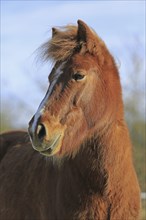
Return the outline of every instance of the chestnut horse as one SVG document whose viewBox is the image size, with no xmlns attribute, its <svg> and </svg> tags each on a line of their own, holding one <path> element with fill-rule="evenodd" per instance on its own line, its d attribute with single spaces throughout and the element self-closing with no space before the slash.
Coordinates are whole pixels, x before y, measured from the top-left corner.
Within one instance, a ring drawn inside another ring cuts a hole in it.
<svg viewBox="0 0 146 220">
<path fill-rule="evenodd" d="M 5 220 L 134 220 L 139 219 L 140 201 L 140 190 L 132 159 L 132 148 L 127 128 L 124 117 L 123 105 L 119 75 L 114 59 L 108 50 L 105 44 L 92 29 L 87 26 L 83 21 L 79 20 L 77 27 L 71 25 L 58 29 L 52 28 L 52 39 L 46 43 L 41 47 L 43 56 L 46 60 L 50 58 L 54 61 L 54 66 L 49 76 L 49 80 L 50 84 L 47 92 L 36 113 L 29 123 L 29 133 L 31 144 L 26 132 L 17 132 L 1 134 L 3 145 L 1 149 L 0 182 L 0 219 Z"/>
</svg>

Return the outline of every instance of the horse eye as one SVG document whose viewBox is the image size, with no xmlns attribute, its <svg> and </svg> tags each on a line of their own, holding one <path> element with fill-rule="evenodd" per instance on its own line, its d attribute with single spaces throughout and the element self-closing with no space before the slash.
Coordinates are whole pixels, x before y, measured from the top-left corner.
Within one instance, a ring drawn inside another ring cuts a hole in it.
<svg viewBox="0 0 146 220">
<path fill-rule="evenodd" d="M 79 73 L 75 73 L 72 77 L 74 80 L 78 81 L 83 79 L 84 77 L 85 76 Z"/>
</svg>

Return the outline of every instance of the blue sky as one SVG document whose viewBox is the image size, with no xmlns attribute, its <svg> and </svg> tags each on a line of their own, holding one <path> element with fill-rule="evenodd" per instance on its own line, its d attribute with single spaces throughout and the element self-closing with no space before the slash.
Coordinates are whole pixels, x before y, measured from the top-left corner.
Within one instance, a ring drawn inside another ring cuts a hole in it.
<svg viewBox="0 0 146 220">
<path fill-rule="evenodd" d="M 122 82 L 126 81 L 126 77 L 124 75 L 125 66 L 128 65 L 124 56 L 125 47 L 131 47 L 134 43 L 134 36 L 138 37 L 142 43 L 144 48 L 145 42 L 145 1 L 123 1 L 125 0 L 117 1 L 25 1 L 12 1 L 1 1 L 1 100 L 13 100 L 14 110 L 16 106 L 15 102 L 21 101 L 25 100 L 26 104 L 30 110 L 26 115 L 24 122 L 25 124 L 29 120 L 30 115 L 34 113 L 43 97 L 43 92 L 38 89 L 34 82 L 35 81 L 40 82 L 40 84 L 47 88 L 47 76 L 49 73 L 51 67 L 49 63 L 45 65 L 41 65 L 41 63 L 36 63 L 35 58 L 36 55 L 35 50 L 51 36 L 51 26 L 61 26 L 71 23 L 76 24 L 77 20 L 80 19 L 84 20 L 87 24 L 96 30 L 96 31 L 106 43 L 108 47 L 115 57 L 120 60 L 121 66 L 120 70 Z"/>
</svg>

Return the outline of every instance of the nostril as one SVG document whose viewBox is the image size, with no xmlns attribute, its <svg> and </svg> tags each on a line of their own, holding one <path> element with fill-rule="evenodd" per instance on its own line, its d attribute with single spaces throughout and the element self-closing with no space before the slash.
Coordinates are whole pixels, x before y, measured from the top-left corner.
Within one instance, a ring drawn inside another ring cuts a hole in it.
<svg viewBox="0 0 146 220">
<path fill-rule="evenodd" d="M 46 135 L 46 130 L 44 125 L 43 124 L 39 124 L 37 128 L 36 134 L 37 132 L 38 139 L 42 140 Z"/>
</svg>

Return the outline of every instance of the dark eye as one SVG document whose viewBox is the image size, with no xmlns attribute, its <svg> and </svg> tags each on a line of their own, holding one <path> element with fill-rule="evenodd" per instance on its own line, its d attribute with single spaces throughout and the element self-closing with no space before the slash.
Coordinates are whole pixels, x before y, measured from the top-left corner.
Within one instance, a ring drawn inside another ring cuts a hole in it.
<svg viewBox="0 0 146 220">
<path fill-rule="evenodd" d="M 75 73 L 72 77 L 74 80 L 78 81 L 83 79 L 84 77 L 85 76 L 79 73 Z"/>
</svg>

